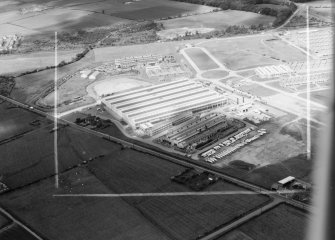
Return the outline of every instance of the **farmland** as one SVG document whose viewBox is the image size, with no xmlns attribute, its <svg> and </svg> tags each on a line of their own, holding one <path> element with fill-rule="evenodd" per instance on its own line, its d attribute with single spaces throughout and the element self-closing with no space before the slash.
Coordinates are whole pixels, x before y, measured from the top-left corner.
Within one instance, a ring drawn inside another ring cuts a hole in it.
<svg viewBox="0 0 335 240">
<path fill-rule="evenodd" d="M 219 67 L 207 54 L 200 49 L 196 48 L 191 48 L 193 49 L 187 49 L 186 51 L 188 55 L 189 55 L 200 70 L 207 70 L 214 69 Z"/>
<path fill-rule="evenodd" d="M 60 188 L 57 192 L 54 185 L 54 178 L 47 179 L 33 185 L 2 196 L 0 202 L 3 205 L 7 208 L 12 209 L 14 213 L 36 230 L 45 236 L 49 239 L 69 239 L 73 240 L 78 239 L 88 240 L 92 239 L 103 240 L 111 238 L 114 239 L 127 239 L 154 240 L 158 239 L 167 240 L 169 239 L 158 229 L 154 226 L 135 209 L 130 206 L 120 198 L 83 198 L 79 197 L 69 198 L 59 198 L 51 196 L 57 193 L 110 193 L 109 189 L 87 171 L 83 168 L 76 168 L 61 175 L 60 182 Z"/>
<path fill-rule="evenodd" d="M 15 78 L 16 85 L 12 92 L 11 96 L 18 101 L 27 102 L 31 101 L 37 97 L 50 87 L 54 86 L 54 68 L 49 70 L 45 70 L 40 72 L 30 74 Z M 58 79 L 62 78 L 69 74 L 72 74 L 82 68 L 86 66 L 93 61 L 93 56 L 89 54 L 89 55 L 79 61 L 63 67 L 58 68 Z"/>
<path fill-rule="evenodd" d="M 16 224 L 14 224 L 14 225 L 0 232 L 0 238 L 3 240 L 21 239 L 28 240 L 36 240 L 36 238 L 30 234 L 30 233 L 20 226 Z"/>
<path fill-rule="evenodd" d="M 142 153 L 128 148 L 114 152 L 113 157 L 108 157 L 100 159 L 89 164 L 88 168 L 102 183 L 115 192 L 119 193 L 134 192 L 132 193 L 141 192 L 153 192 L 165 185 L 170 183 L 170 177 L 184 170 L 184 167 L 170 163 L 166 161 L 148 154 Z"/>
<path fill-rule="evenodd" d="M 55 52 L 40 52 L 36 53 L 30 53 L 24 55 L 14 54 L 0 57 L 0 74 L 11 74 L 15 75 L 19 73 L 47 67 L 48 66 L 54 66 L 55 62 Z M 69 51 L 58 51 L 57 54 L 58 60 L 58 64 L 63 61 L 69 61 L 78 54 L 82 50 L 71 50 Z"/>
<path fill-rule="evenodd" d="M 43 117 L 36 114 L 23 109 L 17 107 L 6 102 L 2 102 L 0 105 L 0 142 L 6 139 L 25 133 L 29 132 L 40 127 L 51 123 Z M 37 127 L 31 124 L 34 121 L 38 121 Z"/>
<path fill-rule="evenodd" d="M 4 216 L 0 214 L 0 229 L 7 225 L 9 222 L 10 224 L 10 220 L 8 219 Z"/>
<path fill-rule="evenodd" d="M 152 197 L 144 200 L 137 204 L 137 207 L 149 218 L 171 235 L 175 239 L 194 239 L 207 233 L 218 227 L 227 223 L 241 216 L 256 207 L 268 201 L 267 197 L 259 195 L 248 195 L 231 194 L 233 195 L 213 196 L 176 196 L 160 198 L 158 197 Z M 208 188 L 208 191 L 243 191 L 243 189 L 225 182 L 220 182 Z M 187 189 L 181 186 L 167 186 L 159 190 L 167 192 L 178 191 L 187 191 Z"/>
<path fill-rule="evenodd" d="M 303 53 L 284 42 L 276 40 L 266 41 L 272 39 L 270 36 L 253 36 L 246 40 L 242 38 L 233 40 L 225 39 L 224 43 L 220 40 L 212 40 L 208 42 L 199 44 L 199 46 L 203 46 L 212 53 L 215 57 L 229 68 L 233 70 L 239 70 L 257 67 L 267 65 L 279 64 L 283 61 L 305 61 L 306 57 Z"/>
<path fill-rule="evenodd" d="M 270 16 L 266 16 L 255 13 L 246 12 L 242 11 L 230 10 L 225 10 L 227 11 L 222 11 L 210 13 L 199 15 L 190 16 L 162 21 L 160 21 L 163 25 L 165 29 L 191 28 L 202 28 L 225 29 L 229 26 L 238 25 L 242 25 L 246 26 L 257 25 L 261 24 L 266 26 L 271 24 L 275 18 Z"/>
<path fill-rule="evenodd" d="M 264 239 L 271 240 L 304 239 L 307 227 L 308 217 L 307 213 L 301 211 L 297 209 L 285 204 L 281 204 L 246 223 L 218 239 L 219 240 L 233 240 L 237 239 L 256 240 L 260 240 Z"/>
<path fill-rule="evenodd" d="M 0 145 L 0 150 L 2 154 L 2 159 L 0 167 L 3 175 L 3 182 L 11 188 L 15 188 L 26 185 L 44 178 L 52 176 L 55 172 L 54 165 L 54 136 L 52 132 L 52 126 L 39 129 L 13 141 Z M 58 131 L 58 145 L 59 167 L 59 171 L 63 171 L 76 165 L 89 158 L 108 154 L 113 152 L 120 147 L 114 146 L 102 139 L 90 136 L 74 129 L 61 127 Z"/>
</svg>

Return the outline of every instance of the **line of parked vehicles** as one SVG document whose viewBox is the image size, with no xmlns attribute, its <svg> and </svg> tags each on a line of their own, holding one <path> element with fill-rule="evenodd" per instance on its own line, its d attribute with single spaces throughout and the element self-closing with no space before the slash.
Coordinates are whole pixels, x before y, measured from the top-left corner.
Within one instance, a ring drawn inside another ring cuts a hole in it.
<svg viewBox="0 0 335 240">
<path fill-rule="evenodd" d="M 250 138 L 245 139 L 242 141 L 234 145 L 233 144 L 237 141 L 245 137 L 251 132 L 255 130 L 255 128 L 254 127 L 250 127 L 228 139 L 215 146 L 209 150 L 201 154 L 202 157 L 205 158 L 205 161 L 210 163 L 214 163 L 219 160 L 228 155 L 236 151 L 240 148 L 259 138 L 268 132 L 265 128 L 257 130 L 257 134 Z"/>
</svg>

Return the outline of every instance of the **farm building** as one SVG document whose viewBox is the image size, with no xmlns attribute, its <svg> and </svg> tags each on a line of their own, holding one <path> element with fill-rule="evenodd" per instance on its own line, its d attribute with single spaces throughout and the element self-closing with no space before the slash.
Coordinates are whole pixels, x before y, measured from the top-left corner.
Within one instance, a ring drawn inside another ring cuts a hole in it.
<svg viewBox="0 0 335 240">
<path fill-rule="evenodd" d="M 109 97 L 103 98 L 102 101 L 106 106 L 108 110 L 118 115 L 127 122 L 134 128 L 138 127 L 140 124 L 150 122 L 154 124 L 159 121 L 173 118 L 188 111 L 203 110 L 224 105 L 228 101 L 223 96 L 212 90 L 203 86 L 203 85 L 191 80 L 181 80 L 171 82 L 124 92 L 115 94 Z"/>
<path fill-rule="evenodd" d="M 262 78 L 269 78 L 280 77 L 290 75 L 294 72 L 293 71 L 289 66 L 285 65 L 273 65 L 269 66 L 259 67 L 255 70 L 257 75 Z"/>
</svg>

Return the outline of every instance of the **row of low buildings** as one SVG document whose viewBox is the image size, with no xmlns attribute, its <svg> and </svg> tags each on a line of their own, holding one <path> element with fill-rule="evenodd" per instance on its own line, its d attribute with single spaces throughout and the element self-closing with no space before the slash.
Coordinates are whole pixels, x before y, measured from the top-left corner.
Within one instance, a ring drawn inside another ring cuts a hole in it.
<svg viewBox="0 0 335 240">
<path fill-rule="evenodd" d="M 217 133 L 217 127 L 224 127 L 223 125 L 227 126 L 229 124 L 226 120 L 225 116 L 219 114 L 213 113 L 208 114 L 208 115 L 186 122 L 173 131 L 169 133 L 165 136 L 165 141 L 171 143 L 169 144 L 177 146 L 180 148 L 184 148 L 193 144 L 199 143 L 205 139 L 205 140 L 212 135 Z"/>
<path fill-rule="evenodd" d="M 191 80 L 180 80 L 148 87 L 125 91 L 121 93 L 117 93 L 111 96 L 102 99 L 102 103 L 105 104 L 107 109 L 117 115 L 130 124 L 129 125 L 136 129 L 141 124 L 149 122 L 153 124 L 165 120 L 170 119 L 189 111 L 198 111 L 225 105 L 227 103 L 227 99 L 218 93 L 210 89 L 205 87 L 201 84 Z"/>
<path fill-rule="evenodd" d="M 321 30 L 311 30 L 301 31 L 294 35 L 297 40 L 299 45 L 304 48 L 306 49 L 308 48 L 307 44 L 307 37 L 309 37 L 309 50 L 313 52 L 316 56 L 321 57 L 328 57 L 333 55 L 333 36 L 334 36 L 333 32 L 329 29 L 325 29 Z M 307 36 L 307 31 L 309 31 L 309 36 Z"/>
<path fill-rule="evenodd" d="M 261 78 L 273 78 L 287 76 L 291 75 L 294 71 L 287 65 L 283 64 L 279 65 L 273 65 L 269 66 L 257 67 L 255 70 L 256 74 Z"/>
<path fill-rule="evenodd" d="M 307 62 L 306 61 L 304 62 L 297 61 L 293 62 L 289 62 L 288 65 L 295 73 L 299 74 L 303 74 L 307 72 L 308 69 L 311 72 L 315 72 L 328 71 L 332 69 L 332 59 L 330 58 L 325 58 L 327 59 L 322 59 L 312 60 L 309 62 L 309 66 L 307 66 Z"/>
<path fill-rule="evenodd" d="M 146 67 L 146 73 L 149 78 L 157 78 L 161 80 L 168 79 L 172 79 L 178 77 L 188 77 L 188 73 L 182 69 L 180 65 L 176 64 L 172 65 L 163 66 L 159 65 L 154 65 L 152 66 L 150 65 Z"/>
<path fill-rule="evenodd" d="M 280 85 L 283 87 L 292 87 L 304 85 L 308 83 L 313 84 L 320 84 L 329 82 L 331 75 L 330 73 L 319 73 L 311 75 L 310 76 L 309 80 L 308 77 L 306 75 L 302 75 L 292 76 L 281 81 L 280 80 Z"/>
<path fill-rule="evenodd" d="M 155 65 L 157 63 L 161 61 L 162 61 L 163 57 L 159 55 L 146 55 L 142 56 L 137 56 L 127 57 L 116 59 L 115 60 L 115 66 L 118 68 L 131 68 L 135 67 L 139 65 L 145 66 L 149 64 Z"/>
</svg>

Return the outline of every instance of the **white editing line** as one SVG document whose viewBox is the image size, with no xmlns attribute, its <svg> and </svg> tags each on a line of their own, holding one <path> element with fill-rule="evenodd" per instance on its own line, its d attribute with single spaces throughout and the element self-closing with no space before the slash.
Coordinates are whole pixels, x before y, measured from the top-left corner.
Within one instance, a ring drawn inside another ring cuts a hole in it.
<svg viewBox="0 0 335 240">
<path fill-rule="evenodd" d="M 54 84 L 54 132 L 54 152 L 55 172 L 55 187 L 58 188 L 59 186 L 59 179 L 58 160 L 58 133 L 57 129 L 58 125 L 58 109 L 57 111 L 58 105 L 58 101 L 57 82 L 57 77 L 58 79 L 57 72 L 58 59 L 57 56 L 57 32 L 55 32 L 55 61 Z"/>
<path fill-rule="evenodd" d="M 309 19 L 309 8 L 310 7 L 306 6 L 306 22 L 307 26 L 306 39 L 307 58 L 307 63 L 306 61 L 307 69 L 307 95 L 307 112 L 306 110 L 307 116 L 306 118 L 307 122 L 306 141 L 307 155 L 307 159 L 310 159 L 311 157 L 311 129 L 310 125 L 311 111 L 310 92 L 310 82 L 311 78 L 310 73 L 310 38 Z"/>
<path fill-rule="evenodd" d="M 133 193 L 111 194 L 55 194 L 52 196 L 57 197 L 94 197 L 109 198 L 132 197 L 164 197 L 187 196 L 198 196 L 221 195 L 256 195 L 260 194 L 273 195 L 277 195 L 278 193 L 283 194 L 290 194 L 294 193 L 303 192 L 303 190 L 284 190 L 280 191 L 261 191 L 257 192 L 249 191 L 221 191 L 199 192 L 171 192 L 149 193 Z"/>
</svg>

